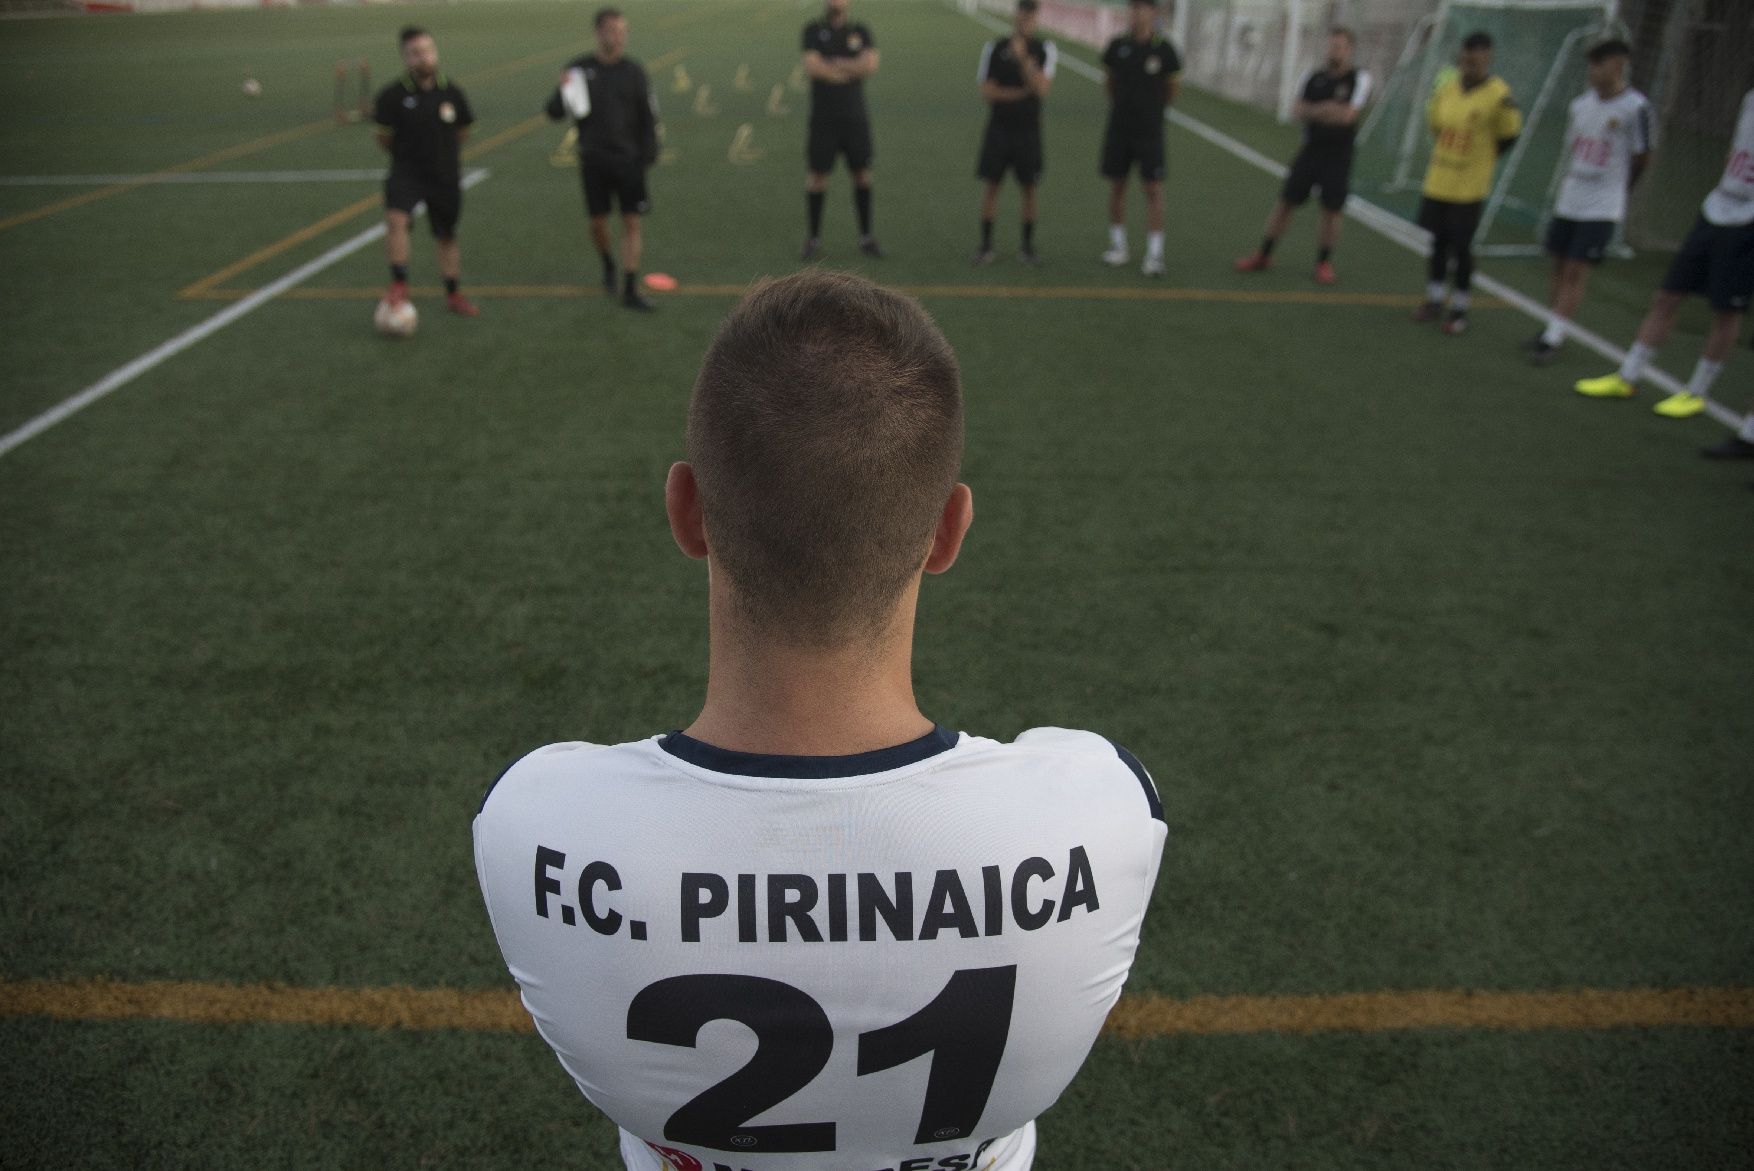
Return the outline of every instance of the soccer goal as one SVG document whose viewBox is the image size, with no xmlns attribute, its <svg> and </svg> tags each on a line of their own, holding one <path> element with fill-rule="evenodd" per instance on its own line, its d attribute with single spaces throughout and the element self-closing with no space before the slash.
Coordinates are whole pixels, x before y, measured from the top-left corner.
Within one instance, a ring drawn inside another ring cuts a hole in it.
<svg viewBox="0 0 1754 1171">
<path fill-rule="evenodd" d="M 1616 0 L 1442 0 L 1431 14 L 1415 26 L 1359 135 L 1353 189 L 1365 197 L 1412 218 L 1431 142 L 1425 113 L 1429 96 L 1453 68 L 1462 39 L 1475 32 L 1488 32 L 1495 42 L 1493 71 L 1508 82 L 1526 118 L 1522 135 L 1500 166 L 1476 236 L 1476 252 L 1492 256 L 1539 253 L 1541 236 L 1565 161 L 1565 136 L 1569 103 L 1586 85 L 1584 53 L 1591 41 L 1609 32 L 1619 32 Z"/>
</svg>

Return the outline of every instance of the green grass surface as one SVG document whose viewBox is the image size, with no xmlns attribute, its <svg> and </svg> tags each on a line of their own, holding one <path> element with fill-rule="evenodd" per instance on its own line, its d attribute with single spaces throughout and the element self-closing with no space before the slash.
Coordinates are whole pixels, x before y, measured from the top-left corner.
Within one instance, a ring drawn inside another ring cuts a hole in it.
<svg viewBox="0 0 1754 1171">
<path fill-rule="evenodd" d="M 964 363 L 978 522 L 957 571 L 927 586 L 916 670 L 924 708 L 943 723 L 1002 738 L 1043 722 L 1098 728 L 1137 751 L 1164 788 L 1172 841 L 1130 991 L 1264 995 L 1448 987 L 1523 989 L 1754 984 L 1747 674 L 1754 647 L 1750 475 L 1694 457 L 1723 428 L 1567 393 L 1603 362 L 1577 350 L 1544 372 L 1518 361 L 1527 318 L 1485 309 L 1462 340 L 1414 328 L 1396 307 L 927 297 Z M 704 684 L 704 574 L 671 546 L 659 500 L 696 362 L 729 297 L 674 296 L 649 320 L 592 299 L 492 298 L 470 323 L 427 310 L 412 343 L 381 342 L 362 300 L 277 300 L 0 460 L 0 976 L 486 987 L 508 984 L 474 888 L 467 829 L 482 788 L 506 760 L 550 739 L 627 739 L 687 722 Z M 1747 1032 L 1676 1031 L 1106 1040 L 1044 1128 L 1042 1168 L 1747 1167 L 1754 1060 Z M 613 1138 L 535 1038 L 264 1025 L 109 1024 L 0 1020 L 0 1165 L 121 1167 L 610 1165 Z M 368 53 L 380 82 L 393 72 L 393 29 L 412 14 L 431 26 L 490 136 L 527 119 L 586 30 L 577 5 L 504 3 L 387 12 L 344 9 L 18 22 L 0 25 L 0 147 L 8 174 L 152 171 L 327 116 L 334 60 Z M 0 433 L 220 309 L 176 291 L 375 190 L 358 184 L 136 189 L 0 232 L 0 285 L 11 320 L 0 353 Z M 892 258 L 862 270 L 900 285 L 1146 287 L 1136 271 L 1101 268 L 1100 88 L 1064 70 L 1050 102 L 1039 270 L 964 267 L 976 227 L 974 62 L 986 30 L 940 5 L 865 2 L 885 63 L 870 87 L 879 147 L 878 230 Z M 675 51 L 721 109 L 704 118 L 657 73 L 674 162 L 654 172 L 648 266 L 706 285 L 792 270 L 801 233 L 802 96 L 776 119 L 762 105 L 793 68 L 799 8 L 766 1 L 630 4 L 635 56 Z M 461 224 L 469 285 L 589 283 L 594 274 L 574 172 L 550 165 L 557 127 L 490 152 Z M 1296 224 L 1273 274 L 1247 281 L 1227 264 L 1255 241 L 1274 181 L 1182 131 L 1171 131 L 1169 285 L 1306 293 L 1311 217 Z M 219 165 L 234 170 L 374 167 L 367 129 L 339 126 Z M 1612 338 L 1629 337 L 1664 261 L 1645 256 L 1600 271 L 1582 321 Z M 1341 248 L 1342 292 L 1417 292 L 1419 259 L 1352 224 Z M 1186 111 L 1279 157 L 1292 135 L 1253 112 L 1190 93 Z M 288 250 L 230 283 L 253 289 L 372 223 L 370 213 Z M 854 262 L 851 200 L 839 176 L 828 200 L 829 262 Z M 314 278 L 317 289 L 381 284 L 376 245 Z M 0 219 L 88 190 L 0 188 Z M 1693 308 L 1664 358 L 1685 375 L 1705 319 Z M 1539 263 L 1492 261 L 1486 271 L 1539 294 Z M 1719 385 L 1741 407 L 1754 362 L 1739 350 Z M 725 150 L 745 122 L 764 158 L 734 166 Z M 1003 256 L 1015 236 L 1011 192 L 998 225 Z M 414 280 L 435 280 L 422 229 Z"/>
</svg>

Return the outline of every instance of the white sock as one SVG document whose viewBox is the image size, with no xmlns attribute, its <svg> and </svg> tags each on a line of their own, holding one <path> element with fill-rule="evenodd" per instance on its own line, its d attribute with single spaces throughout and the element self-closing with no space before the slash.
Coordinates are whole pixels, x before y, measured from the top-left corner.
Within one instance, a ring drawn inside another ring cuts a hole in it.
<svg viewBox="0 0 1754 1171">
<path fill-rule="evenodd" d="M 1640 342 L 1634 342 L 1621 365 L 1619 372 L 1620 377 L 1628 383 L 1634 383 L 1639 379 L 1655 355 L 1655 349 Z"/>
<path fill-rule="evenodd" d="M 1450 301 L 1450 308 L 1453 312 L 1464 313 L 1468 310 L 1470 303 L 1470 291 L 1459 289 L 1452 294 Z"/>
<path fill-rule="evenodd" d="M 1426 289 L 1426 301 L 1433 303 L 1440 303 L 1444 300 L 1445 286 L 1443 282 L 1428 282 Z"/>
<path fill-rule="evenodd" d="M 1147 233 L 1147 255 L 1152 258 L 1161 259 L 1163 252 L 1164 234 L 1160 230 Z"/>
<path fill-rule="evenodd" d="M 1542 342 L 1549 346 L 1557 346 L 1561 344 L 1564 338 L 1567 320 L 1555 313 L 1550 316 L 1545 329 L 1541 336 Z"/>
<path fill-rule="evenodd" d="M 1109 229 L 1111 249 L 1125 249 L 1128 245 L 1125 225 L 1112 224 Z"/>
<path fill-rule="evenodd" d="M 1754 443 L 1754 412 L 1750 412 L 1743 420 L 1738 433 L 1739 438 L 1747 442 Z"/>
<path fill-rule="evenodd" d="M 1720 372 L 1723 363 L 1701 358 L 1697 363 L 1694 371 L 1687 385 L 1687 393 L 1703 398 L 1708 397 L 1710 388 Z"/>
</svg>

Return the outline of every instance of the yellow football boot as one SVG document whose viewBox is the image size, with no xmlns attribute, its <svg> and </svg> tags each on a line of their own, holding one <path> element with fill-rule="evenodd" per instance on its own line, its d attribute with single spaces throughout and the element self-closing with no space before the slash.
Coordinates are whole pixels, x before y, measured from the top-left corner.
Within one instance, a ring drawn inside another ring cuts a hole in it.
<svg viewBox="0 0 1754 1171">
<path fill-rule="evenodd" d="M 1594 398 L 1629 398 L 1635 393 L 1633 385 L 1620 376 L 1617 371 L 1599 377 L 1579 380 L 1574 385 L 1574 389 L 1577 393 Z"/>
<path fill-rule="evenodd" d="M 1671 418 L 1688 418 L 1701 413 L 1705 407 L 1705 399 L 1701 396 L 1685 392 L 1672 395 L 1653 406 L 1654 413 Z"/>
</svg>

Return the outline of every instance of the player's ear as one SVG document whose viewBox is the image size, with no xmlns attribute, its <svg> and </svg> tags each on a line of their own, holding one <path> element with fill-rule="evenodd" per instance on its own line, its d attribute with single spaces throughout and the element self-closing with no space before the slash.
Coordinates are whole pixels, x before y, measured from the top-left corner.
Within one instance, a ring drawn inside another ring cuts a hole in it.
<svg viewBox="0 0 1754 1171">
<path fill-rule="evenodd" d="M 705 559 L 708 555 L 703 509 L 701 505 L 697 481 L 691 465 L 679 460 L 671 466 L 666 480 L 665 493 L 666 510 L 673 538 L 681 551 L 691 559 Z"/>
<path fill-rule="evenodd" d="M 972 492 L 968 485 L 959 482 L 954 487 L 940 515 L 931 550 L 925 562 L 925 572 L 933 574 L 943 573 L 953 565 L 974 517 Z"/>
</svg>

